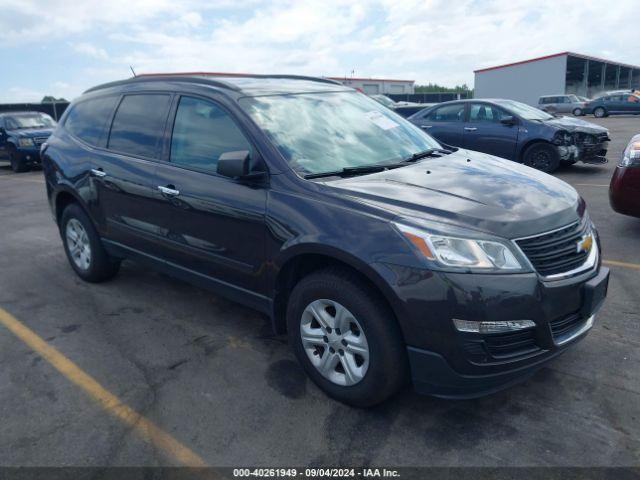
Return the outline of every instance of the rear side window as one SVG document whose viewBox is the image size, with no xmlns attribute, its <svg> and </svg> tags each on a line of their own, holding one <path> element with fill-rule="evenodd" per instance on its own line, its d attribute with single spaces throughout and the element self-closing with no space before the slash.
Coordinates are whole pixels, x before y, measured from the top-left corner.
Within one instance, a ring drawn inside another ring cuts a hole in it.
<svg viewBox="0 0 640 480">
<path fill-rule="evenodd" d="M 153 158 L 158 156 L 160 141 L 164 131 L 164 127 L 171 96 L 163 94 L 137 94 L 125 96 L 119 105 L 112 124 L 108 144 L 108 149 L 128 154 Z"/>
<path fill-rule="evenodd" d="M 106 127 L 117 101 L 117 97 L 102 97 L 81 102 L 72 107 L 65 121 L 65 127 L 71 134 L 89 144 L 95 146 L 99 146 Z"/>
<path fill-rule="evenodd" d="M 464 110 L 464 104 L 456 104 L 452 105 L 448 105 L 438 108 L 434 110 L 428 114 L 427 118 L 434 121 L 462 121 Z"/>
<path fill-rule="evenodd" d="M 218 159 L 223 153 L 237 151 L 251 151 L 251 146 L 243 134 L 228 114 L 214 103 L 204 100 L 191 97 L 181 97 L 177 111 L 173 131 L 171 146 L 170 163 L 209 172 L 216 172 Z"/>
</svg>

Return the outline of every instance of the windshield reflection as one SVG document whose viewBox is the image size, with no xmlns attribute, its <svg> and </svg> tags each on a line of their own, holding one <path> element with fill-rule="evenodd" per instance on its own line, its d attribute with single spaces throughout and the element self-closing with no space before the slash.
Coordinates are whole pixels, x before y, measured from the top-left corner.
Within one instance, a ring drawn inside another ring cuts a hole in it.
<svg viewBox="0 0 640 480">
<path fill-rule="evenodd" d="M 306 94 L 292 94 L 249 97 L 242 99 L 240 103 L 256 122 L 267 134 L 294 170 L 303 175 L 340 170 L 344 168 L 396 162 L 423 150 L 441 147 L 436 141 L 417 127 L 368 97 L 356 92 L 325 92 Z"/>
</svg>

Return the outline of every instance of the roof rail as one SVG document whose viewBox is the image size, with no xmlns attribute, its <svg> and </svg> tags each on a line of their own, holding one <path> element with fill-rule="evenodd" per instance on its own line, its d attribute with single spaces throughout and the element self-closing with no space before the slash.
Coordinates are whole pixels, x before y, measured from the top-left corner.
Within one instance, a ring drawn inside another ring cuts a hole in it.
<svg viewBox="0 0 640 480">
<path fill-rule="evenodd" d="M 84 92 L 85 94 L 96 91 L 118 86 L 143 82 L 166 81 L 170 81 L 175 80 L 177 76 L 181 82 L 202 83 L 222 88 L 238 91 L 240 90 L 238 87 L 230 83 L 219 80 L 213 80 L 206 78 L 203 76 L 183 76 L 179 74 L 148 74 L 144 75 L 139 75 L 128 79 L 111 82 L 103 84 L 90 88 Z"/>
<path fill-rule="evenodd" d="M 257 74 L 255 75 L 247 75 L 251 77 L 262 78 L 289 79 L 304 80 L 339 85 L 343 86 L 341 82 L 325 77 L 319 77 L 298 75 L 282 74 Z"/>
</svg>

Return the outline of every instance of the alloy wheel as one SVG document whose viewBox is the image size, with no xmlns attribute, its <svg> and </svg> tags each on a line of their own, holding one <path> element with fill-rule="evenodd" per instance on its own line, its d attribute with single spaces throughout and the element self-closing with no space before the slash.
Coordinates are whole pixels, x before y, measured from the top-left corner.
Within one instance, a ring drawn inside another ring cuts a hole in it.
<svg viewBox="0 0 640 480">
<path fill-rule="evenodd" d="M 66 241 L 66 245 L 71 258 L 77 267 L 83 270 L 88 270 L 91 262 L 91 250 L 89 238 L 85 229 L 78 219 L 72 218 L 67 223 L 65 231 Z"/>
<path fill-rule="evenodd" d="M 355 385 L 363 379 L 369 367 L 369 347 L 364 331 L 356 318 L 346 307 L 335 301 L 327 299 L 319 299 L 310 303 L 303 311 L 300 322 L 300 333 L 303 347 L 310 361 L 322 376 L 337 385 L 346 386 Z"/>
</svg>

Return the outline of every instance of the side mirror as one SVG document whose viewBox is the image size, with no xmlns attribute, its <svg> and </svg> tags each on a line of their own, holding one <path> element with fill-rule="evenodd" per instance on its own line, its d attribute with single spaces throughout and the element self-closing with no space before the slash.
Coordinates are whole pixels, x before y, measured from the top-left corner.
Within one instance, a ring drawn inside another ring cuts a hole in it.
<svg viewBox="0 0 640 480">
<path fill-rule="evenodd" d="M 246 150 L 236 151 L 226 152 L 220 155 L 217 165 L 217 173 L 223 176 L 236 179 L 257 180 L 262 178 L 266 175 L 264 171 L 251 171 L 251 159 L 250 152 Z"/>
<path fill-rule="evenodd" d="M 516 124 L 517 122 L 515 117 L 513 116 L 504 116 L 500 121 L 503 125 L 510 126 L 512 126 Z"/>
</svg>

